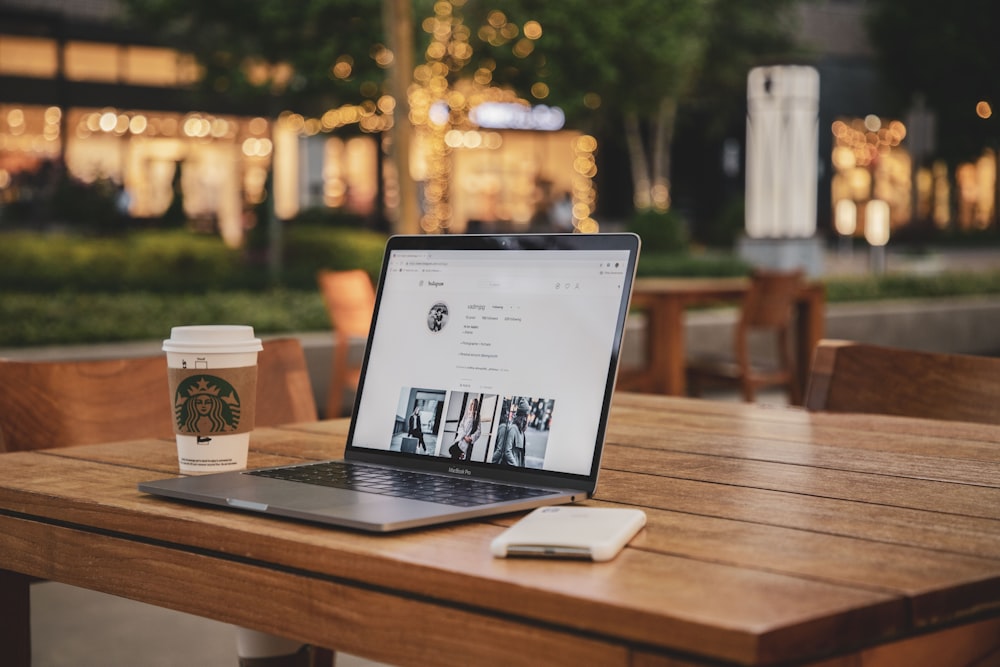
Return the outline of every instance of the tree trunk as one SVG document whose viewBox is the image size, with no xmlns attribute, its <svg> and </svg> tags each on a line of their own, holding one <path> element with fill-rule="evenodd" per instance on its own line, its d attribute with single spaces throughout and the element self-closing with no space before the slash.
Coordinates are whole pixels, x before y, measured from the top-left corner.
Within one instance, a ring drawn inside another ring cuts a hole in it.
<svg viewBox="0 0 1000 667">
<path fill-rule="evenodd" d="M 627 112 L 624 119 L 626 138 L 634 189 L 633 204 L 638 211 L 654 208 L 660 211 L 666 211 L 671 205 L 670 188 L 670 165 L 671 147 L 676 125 L 677 101 L 675 97 L 666 97 L 661 100 L 656 116 L 653 120 L 652 139 L 648 154 L 652 157 L 647 157 L 647 147 L 642 137 L 639 116 L 634 112 Z"/>
<path fill-rule="evenodd" d="M 671 206 L 670 180 L 671 164 L 671 148 L 676 125 L 677 101 L 675 97 L 666 97 L 661 100 L 657 115 L 652 147 L 653 153 L 652 165 L 653 163 L 651 198 L 653 207 L 659 210 L 666 211 Z"/>
<path fill-rule="evenodd" d="M 633 204 L 636 210 L 645 210 L 651 207 L 650 188 L 651 184 L 650 173 L 641 133 L 638 115 L 634 112 L 626 112 L 624 119 L 626 142 L 628 152 L 633 184 Z"/>
<path fill-rule="evenodd" d="M 389 224 L 394 233 L 409 234 L 419 233 L 419 204 L 416 184 L 411 175 L 409 167 L 413 128 L 409 118 L 408 87 L 412 79 L 414 50 L 412 4 L 411 0 L 383 0 L 383 17 L 388 44 L 394 56 L 389 75 L 390 91 L 396 102 L 390 154 L 390 158 L 395 167 L 399 184 L 399 206 L 396 219 Z"/>
</svg>

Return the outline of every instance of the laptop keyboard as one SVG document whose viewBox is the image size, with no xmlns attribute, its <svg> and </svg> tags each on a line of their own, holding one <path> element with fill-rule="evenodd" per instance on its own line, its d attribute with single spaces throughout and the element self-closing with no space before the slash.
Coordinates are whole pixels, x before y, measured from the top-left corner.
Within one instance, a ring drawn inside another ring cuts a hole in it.
<svg viewBox="0 0 1000 667">
<path fill-rule="evenodd" d="M 504 484 L 370 466 L 356 465 L 339 461 L 326 461 L 318 463 L 279 468 L 248 471 L 252 475 L 411 499 L 442 503 L 455 506 L 466 507 L 518 500 L 547 495 L 548 491 Z"/>
</svg>

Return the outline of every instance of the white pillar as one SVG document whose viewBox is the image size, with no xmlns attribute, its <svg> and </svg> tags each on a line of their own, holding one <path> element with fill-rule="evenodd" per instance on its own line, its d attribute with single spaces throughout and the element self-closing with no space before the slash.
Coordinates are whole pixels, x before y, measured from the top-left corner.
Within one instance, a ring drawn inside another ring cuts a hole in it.
<svg viewBox="0 0 1000 667">
<path fill-rule="evenodd" d="M 816 231 L 816 198 L 817 186 L 819 75 L 815 68 L 803 66 L 756 67 L 748 75 L 748 98 L 746 174 L 746 233 L 752 239 L 797 238 L 812 237 Z"/>
</svg>

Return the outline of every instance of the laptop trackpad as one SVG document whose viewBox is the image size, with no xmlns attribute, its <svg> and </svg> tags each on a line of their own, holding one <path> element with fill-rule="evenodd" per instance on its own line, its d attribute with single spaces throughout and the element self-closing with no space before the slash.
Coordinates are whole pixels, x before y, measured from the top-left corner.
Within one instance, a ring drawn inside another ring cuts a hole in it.
<svg viewBox="0 0 1000 667">
<path fill-rule="evenodd" d="M 235 508 L 264 512 L 278 508 L 297 511 L 326 510 L 336 507 L 356 506 L 380 501 L 381 497 L 375 494 L 367 494 L 349 490 L 327 487 L 320 487 L 258 477 L 249 479 L 247 484 L 238 484 L 226 494 L 226 504 Z"/>
<path fill-rule="evenodd" d="M 405 522 L 424 517 L 442 514 L 448 507 L 417 500 L 406 500 L 389 496 L 328 487 L 321 487 L 264 478 L 255 478 L 256 485 L 238 485 L 226 494 L 226 504 L 235 509 L 300 518 L 336 525 L 362 528 L 375 526 L 382 530 L 394 527 L 404 527 Z"/>
</svg>

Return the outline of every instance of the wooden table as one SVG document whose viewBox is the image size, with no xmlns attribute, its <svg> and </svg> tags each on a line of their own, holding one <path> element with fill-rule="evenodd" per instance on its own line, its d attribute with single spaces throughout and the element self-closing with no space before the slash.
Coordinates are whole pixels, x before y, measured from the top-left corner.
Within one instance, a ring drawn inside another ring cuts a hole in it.
<svg viewBox="0 0 1000 667">
<path fill-rule="evenodd" d="M 635 281 L 632 303 L 635 309 L 646 311 L 646 364 L 643 368 L 622 370 L 618 386 L 628 389 L 682 396 L 686 393 L 685 365 L 686 353 L 684 321 L 684 310 L 692 306 L 732 303 L 740 301 L 751 285 L 748 278 L 640 278 Z M 795 339 L 797 368 L 801 386 L 804 390 L 813 351 L 824 333 L 825 303 L 825 287 L 820 282 L 806 282 L 797 301 Z"/>
<path fill-rule="evenodd" d="M 802 410 L 649 395 L 617 395 L 595 505 L 643 507 L 649 524 L 615 560 L 607 563 L 493 559 L 488 542 L 516 517 L 509 516 L 387 536 L 376 536 L 155 499 L 137 492 L 136 484 L 177 470 L 173 443 L 155 440 L 0 455 L 0 652 L 6 665 L 27 665 L 28 575 L 51 579 L 288 636 L 392 663 L 419 665 L 624 665 L 641 666 L 809 664 L 820 667 L 890 664 L 901 665 L 997 664 L 1000 659 L 1000 446 L 994 426 L 902 418 L 809 413 Z M 348 428 L 343 420 L 255 431 L 252 438 L 251 466 L 337 455 Z M 973 662 L 990 653 L 993 662 Z"/>
</svg>

